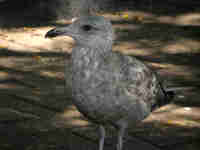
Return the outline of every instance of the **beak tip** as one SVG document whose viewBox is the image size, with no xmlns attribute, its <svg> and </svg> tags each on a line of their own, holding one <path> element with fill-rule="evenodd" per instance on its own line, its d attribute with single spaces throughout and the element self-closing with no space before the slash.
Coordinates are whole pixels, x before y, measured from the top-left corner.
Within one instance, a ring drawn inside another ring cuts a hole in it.
<svg viewBox="0 0 200 150">
<path fill-rule="evenodd" d="M 49 38 L 49 35 L 46 33 L 44 37 L 45 38 Z"/>
<path fill-rule="evenodd" d="M 50 30 L 46 33 L 44 37 L 47 38 L 54 38 L 54 37 L 67 35 L 68 31 L 69 30 L 65 27 L 61 27 L 59 28 L 55 28 Z"/>
<path fill-rule="evenodd" d="M 52 29 L 50 30 L 46 33 L 44 37 L 47 38 L 52 38 L 58 36 L 58 34 L 55 29 Z"/>
</svg>

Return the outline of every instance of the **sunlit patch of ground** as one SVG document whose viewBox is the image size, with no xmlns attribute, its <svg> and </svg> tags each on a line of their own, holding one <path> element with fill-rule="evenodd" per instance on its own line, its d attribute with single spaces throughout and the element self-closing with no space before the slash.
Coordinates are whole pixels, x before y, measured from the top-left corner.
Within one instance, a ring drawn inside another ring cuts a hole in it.
<svg viewBox="0 0 200 150">
<path fill-rule="evenodd" d="M 156 111 L 147 119 L 146 118 L 147 123 L 150 119 L 150 122 L 161 122 L 165 124 L 172 125 L 181 126 L 190 128 L 195 127 L 200 127 L 200 117 L 198 114 L 200 113 L 200 109 L 197 107 L 182 107 L 175 105 L 170 105 L 163 107 Z"/>
<path fill-rule="evenodd" d="M 68 37 L 62 38 L 62 42 L 60 44 L 59 39 L 58 37 L 55 45 L 52 44 L 52 40 L 44 38 L 45 34 L 48 30 L 52 29 L 52 27 L 45 27 L 41 28 L 33 28 L 35 29 L 27 28 L 20 30 L 21 29 L 16 29 L 21 31 L 11 31 L 5 30 L 1 31 L 0 29 L 0 35 L 1 43 L 3 43 L 1 46 L 1 48 L 15 49 L 15 50 L 25 52 L 39 52 L 46 51 L 54 49 L 61 51 L 65 50 L 70 49 L 70 41 L 72 44 L 72 40 L 69 38 Z"/>
<path fill-rule="evenodd" d="M 122 12 L 114 14 L 106 14 L 103 16 L 110 18 L 115 21 L 122 21 L 122 20 L 126 21 L 130 21 L 138 23 L 155 23 L 155 22 L 159 23 L 163 23 L 179 25 L 199 25 L 200 23 L 200 13 L 195 13 L 197 12 L 191 13 L 184 13 L 180 15 L 173 16 L 169 15 L 157 15 L 153 14 L 153 12 L 134 11 L 133 11 L 122 11 Z"/>
<path fill-rule="evenodd" d="M 175 24 L 182 25 L 198 25 L 196 26 L 200 25 L 200 13 L 186 13 L 188 14 L 184 14 L 176 16 L 175 23 Z"/>
<path fill-rule="evenodd" d="M 160 49 L 163 51 L 163 52 L 171 54 L 175 54 L 180 53 L 178 54 L 185 53 L 189 54 L 194 53 L 200 53 L 200 42 L 197 40 L 185 39 L 182 39 L 168 43 L 169 44 Z"/>
<path fill-rule="evenodd" d="M 89 122 L 85 120 L 83 120 L 83 116 L 79 113 L 75 107 L 76 106 L 72 106 L 68 108 L 62 113 L 60 113 L 56 115 L 55 116 L 51 121 L 53 125 L 54 124 L 57 127 L 87 127 L 89 124 Z"/>
</svg>

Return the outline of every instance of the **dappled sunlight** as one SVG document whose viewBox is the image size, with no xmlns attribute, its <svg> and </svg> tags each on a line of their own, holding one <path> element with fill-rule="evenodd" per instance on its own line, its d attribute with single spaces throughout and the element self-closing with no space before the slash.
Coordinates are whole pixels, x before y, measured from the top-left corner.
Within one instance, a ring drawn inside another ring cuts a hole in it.
<svg viewBox="0 0 200 150">
<path fill-rule="evenodd" d="M 126 54 L 145 56 L 148 55 L 156 55 L 158 56 L 164 53 L 169 54 L 192 54 L 199 53 L 200 46 L 198 38 L 198 32 L 194 31 L 199 29 L 192 26 L 184 27 L 176 24 L 176 16 L 164 16 L 166 20 L 163 22 L 158 20 L 163 16 L 148 15 L 141 14 L 140 23 L 134 21 L 133 16 L 140 16 L 140 13 L 133 11 L 127 12 L 122 12 L 118 16 L 119 21 L 116 21 L 116 18 L 112 19 L 112 15 L 110 18 L 114 21 L 113 25 L 115 29 L 117 37 L 114 47 L 114 50 L 118 50 Z M 150 17 L 152 22 L 145 22 L 145 16 Z M 122 18 L 123 14 L 127 14 L 125 18 Z M 149 12 L 144 12 L 147 13 Z"/>
<path fill-rule="evenodd" d="M 131 10 L 133 11 L 124 11 L 114 14 L 104 14 L 105 17 L 109 17 L 108 18 L 113 20 L 114 21 L 130 21 L 133 23 L 153 23 L 157 22 L 158 23 L 162 23 L 178 25 L 200 25 L 200 13 L 191 13 L 193 12 L 186 13 L 182 13 L 184 14 L 174 16 L 170 15 L 160 15 L 154 14 L 151 12 L 140 11 L 136 10 Z"/>
<path fill-rule="evenodd" d="M 151 22 L 155 20 L 156 18 L 156 16 L 151 13 L 147 12 L 149 13 L 146 12 L 140 11 L 124 11 L 114 14 L 104 14 L 102 15 L 108 18 L 113 20 L 114 21 L 126 21 L 141 22 Z"/>
<path fill-rule="evenodd" d="M 8 67 L 15 67 L 17 65 L 15 61 L 17 59 L 13 58 L 12 61 L 9 61 L 7 57 L 2 57 L 1 59 L 0 57 L 0 62 L 1 66 Z"/>
<path fill-rule="evenodd" d="M 52 40 L 50 39 L 45 38 L 44 36 L 48 30 L 52 29 L 52 27 L 45 27 L 41 28 L 32 28 L 34 29 L 28 28 L 23 28 L 19 30 L 21 31 L 0 30 L 0 37 L 1 43 L 3 43 L 0 48 L 15 49 L 16 51 L 27 52 L 27 51 L 36 52 L 48 51 L 53 49 L 57 49 L 59 51 L 67 50 L 71 47 L 70 43 L 73 43 L 72 39 L 69 37 L 62 37 L 62 40 L 60 40 L 61 38 L 59 37 L 55 40 L 57 44 L 53 45 L 55 44 L 52 45 Z"/>
<path fill-rule="evenodd" d="M 56 23 L 60 25 L 64 25 L 73 23 L 72 22 L 72 20 L 71 19 L 57 18 L 57 20 L 55 20 L 55 24 Z"/>
<path fill-rule="evenodd" d="M 65 109 L 63 113 L 57 113 L 57 115 L 52 119 L 52 123 L 57 127 L 86 127 L 91 123 L 87 122 L 89 121 L 83 120 L 83 116 L 80 113 L 76 108 L 76 107 L 72 105 L 72 106 L 69 107 Z"/>
<path fill-rule="evenodd" d="M 175 24 L 180 25 L 200 25 L 200 13 L 186 13 L 188 14 L 183 14 L 176 16 L 175 23 Z"/>
<path fill-rule="evenodd" d="M 117 32 L 121 33 L 119 32 L 125 33 L 126 31 L 127 35 L 130 35 L 128 34 L 129 32 L 127 31 L 132 30 L 138 30 L 142 28 L 141 26 L 127 23 L 128 24 L 114 24 L 112 25 L 114 29 L 114 33 L 119 33 Z"/>
<path fill-rule="evenodd" d="M 162 124 L 166 124 L 170 126 L 176 125 L 177 126 L 190 128 L 192 127 L 196 127 L 200 128 L 200 115 L 199 117 L 200 109 L 197 107 L 183 107 L 173 104 L 172 104 L 162 107 L 151 114 L 144 122 L 148 123 L 153 122 L 158 122 Z"/>
<path fill-rule="evenodd" d="M 164 63 L 160 63 L 150 62 L 149 65 L 150 63 L 153 67 L 158 68 L 167 69 L 176 67 L 180 67 L 174 64 Z"/>
<path fill-rule="evenodd" d="M 56 77 L 63 79 L 64 79 L 64 72 L 52 71 L 40 71 L 40 75 L 49 77 L 54 78 L 58 78 Z"/>
<path fill-rule="evenodd" d="M 27 88 L 22 85 L 19 85 L 15 83 L 9 82 L 7 83 L 2 83 L 4 84 L 0 83 L 0 90 L 8 89 L 11 90 L 19 90 L 17 91 L 22 90 L 26 89 Z"/>
<path fill-rule="evenodd" d="M 155 67 L 164 69 L 166 70 L 162 70 L 162 74 L 166 74 L 165 73 L 167 74 L 167 72 L 177 76 L 181 76 L 187 78 L 188 76 L 188 78 L 192 76 L 193 76 L 194 72 L 191 72 L 191 67 L 186 65 L 178 65 L 171 63 L 148 63 Z"/>
<path fill-rule="evenodd" d="M 0 74 L 0 80 L 4 80 L 9 78 L 9 74 L 10 73 L 1 71 Z"/>
<path fill-rule="evenodd" d="M 175 24 L 176 20 L 176 17 L 174 16 L 168 16 L 164 15 L 163 17 L 162 15 L 157 17 L 157 21 L 161 23 L 171 24 Z"/>
<path fill-rule="evenodd" d="M 171 133 L 172 137 L 185 135 L 189 136 L 196 134 L 195 129 L 200 129 L 199 73 L 198 54 L 200 54 L 200 46 L 198 26 L 200 23 L 200 13 L 176 13 L 173 15 L 166 13 L 156 13 L 156 11 L 131 9 L 134 11 L 129 10 L 111 13 L 103 13 L 104 16 L 112 20 L 116 35 L 116 40 L 113 46 L 113 50 L 136 57 L 154 68 L 165 82 L 166 79 L 166 87 L 172 87 L 175 85 L 185 86 L 190 85 L 196 90 L 180 91 L 180 95 L 173 103 L 160 108 L 156 110 L 140 124 L 138 128 L 134 126 L 131 130 L 139 131 L 143 137 L 151 138 L 158 135 L 159 140 L 163 138 L 173 140 L 173 138 L 169 139 Z M 7 114 L 15 119 L 22 114 L 22 116 L 32 114 L 34 118 L 39 120 L 38 124 L 42 126 L 45 120 L 48 125 L 53 125 L 55 132 L 51 135 L 55 139 L 58 128 L 78 133 L 90 138 L 97 137 L 96 125 L 86 120 L 73 104 L 71 97 L 71 91 L 66 91 L 63 79 L 68 77 L 64 73 L 64 59 L 68 59 L 67 54 L 65 58 L 65 52 L 70 54 L 75 41 L 71 38 L 66 36 L 57 37 L 53 39 L 49 39 L 44 37 L 47 31 L 51 30 L 56 26 L 64 26 L 64 24 L 69 24 L 71 20 L 58 20 L 54 23 L 32 27 L 28 27 L 24 25 L 18 27 L 4 28 L 0 28 L 0 59 L 1 69 L 0 76 L 1 108 L 10 108 L 7 110 L 0 110 L 0 116 L 4 119 Z M 22 123 L 25 127 L 29 123 L 25 121 Z M 164 134 L 158 133 L 157 129 L 162 130 Z M 51 131 L 44 127 L 44 132 Z M 30 131 L 34 125 L 30 123 Z M 188 128 L 190 132 L 184 131 Z M 59 146 L 54 149 L 60 149 Z M 166 144 L 167 141 L 161 142 Z M 19 115 L 16 118 L 15 114 Z"/>
<path fill-rule="evenodd" d="M 42 27 L 42 29 L 23 29 L 19 32 L 20 31 L 1 31 L 1 33 L 6 35 L 6 37 L 3 37 L 2 40 L 3 40 L 5 44 L 7 44 L 6 48 L 11 49 L 16 49 L 18 51 L 27 51 L 27 48 L 32 51 L 36 52 L 40 52 L 41 50 L 41 46 L 45 44 L 43 43 L 47 43 L 44 45 L 49 45 L 48 41 L 43 37 L 43 35 L 45 32 Z"/>
<path fill-rule="evenodd" d="M 176 109 L 173 111 L 171 113 L 172 116 L 179 115 L 177 116 L 184 118 L 185 116 L 185 118 L 190 120 L 194 119 L 198 121 L 200 124 L 200 117 L 199 112 L 200 114 L 200 108 L 196 107 L 182 107 L 177 109 Z"/>
<path fill-rule="evenodd" d="M 22 91 L 24 90 L 29 88 L 27 86 L 26 88 L 26 83 L 23 82 L 24 76 L 19 74 L 15 72 L 15 73 L 11 71 L 12 72 L 8 71 L 3 71 L 3 68 L 1 68 L 2 70 L 0 73 L 0 89 L 1 91 L 8 90 L 16 91 L 20 92 L 18 91 Z M 28 82 L 27 85 L 29 85 Z"/>
<path fill-rule="evenodd" d="M 121 47 L 120 49 L 121 46 L 116 47 L 117 50 L 115 51 L 118 51 L 124 54 L 128 55 L 132 55 L 145 56 L 152 55 L 153 53 L 150 49 L 149 51 L 146 49 L 141 49 L 137 48 L 133 49 L 129 48 L 121 50 L 120 51 Z M 123 45 L 122 46 L 124 49 Z"/>
<path fill-rule="evenodd" d="M 135 55 L 139 55 L 143 56 L 148 55 L 152 55 L 153 51 L 152 53 L 152 50 L 148 49 L 150 50 L 143 48 L 137 48 L 141 46 L 141 44 L 136 42 L 122 42 L 118 44 L 117 43 L 114 47 L 113 45 L 113 50 L 116 51 L 120 51 L 122 53 L 130 55 L 134 54 Z"/>
<path fill-rule="evenodd" d="M 161 50 L 163 52 L 170 54 L 183 54 L 181 53 L 187 54 L 196 53 L 200 53 L 200 42 L 197 40 L 185 39 L 182 39 L 174 41 L 168 43 L 167 45 L 162 47 Z"/>
</svg>

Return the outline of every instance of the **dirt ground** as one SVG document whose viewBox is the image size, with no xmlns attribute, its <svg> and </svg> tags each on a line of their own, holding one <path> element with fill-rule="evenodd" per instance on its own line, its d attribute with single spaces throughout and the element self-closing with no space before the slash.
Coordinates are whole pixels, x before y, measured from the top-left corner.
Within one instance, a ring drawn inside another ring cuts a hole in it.
<svg viewBox="0 0 200 150">
<path fill-rule="evenodd" d="M 69 58 L 70 52 L 74 44 L 73 40 L 67 37 L 61 37 L 54 39 L 45 39 L 44 36 L 46 32 L 56 26 L 63 26 L 71 22 L 68 20 L 60 20 L 48 22 L 31 18 L 30 16 L 22 14 L 6 13 L 0 16 L 0 127 L 0 149 L 3 150 L 64 150 L 78 149 L 89 150 L 98 148 L 98 142 L 97 126 L 85 120 L 72 104 L 71 100 L 64 89 L 64 60 Z M 154 5 L 152 9 L 128 9 L 120 12 L 100 14 L 111 19 L 116 33 L 113 49 L 117 51 L 137 57 L 156 70 L 167 87 L 187 87 L 183 90 L 177 91 L 177 95 L 172 104 L 165 106 L 154 112 L 145 120 L 129 131 L 129 135 L 127 136 L 124 149 L 141 149 L 156 150 L 160 149 L 167 150 L 195 150 L 199 149 L 200 133 L 200 79 L 200 60 L 200 34 L 199 30 L 200 24 L 200 11 L 195 9 L 185 10 L 174 7 L 158 6 Z M 109 132 L 106 142 L 106 149 L 115 149 L 116 138 L 110 138 L 116 135 L 113 128 L 108 128 Z"/>
</svg>

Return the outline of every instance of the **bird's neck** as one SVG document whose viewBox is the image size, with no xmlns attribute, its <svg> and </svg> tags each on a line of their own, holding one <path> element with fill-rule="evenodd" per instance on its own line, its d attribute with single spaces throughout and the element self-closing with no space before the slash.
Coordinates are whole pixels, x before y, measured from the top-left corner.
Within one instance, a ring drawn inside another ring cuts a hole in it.
<svg viewBox="0 0 200 150">
<path fill-rule="evenodd" d="M 103 59 L 105 57 L 109 55 L 110 55 L 111 51 L 112 50 L 108 51 L 107 47 L 105 50 L 101 48 L 97 48 L 83 47 L 76 46 L 72 51 L 72 55 L 73 65 L 80 65 L 78 64 L 87 65 L 92 64 L 94 62 L 101 62 Z M 111 47 L 110 49 L 112 49 Z"/>
</svg>

